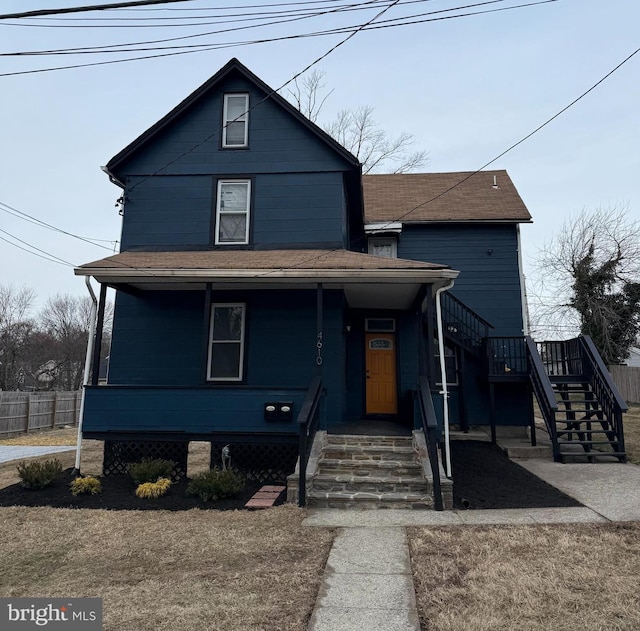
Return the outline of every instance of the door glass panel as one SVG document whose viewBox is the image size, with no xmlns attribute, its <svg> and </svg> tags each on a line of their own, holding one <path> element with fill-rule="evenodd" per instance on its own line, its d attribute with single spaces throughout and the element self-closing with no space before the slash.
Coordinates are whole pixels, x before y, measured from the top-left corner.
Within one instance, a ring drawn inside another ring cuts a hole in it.
<svg viewBox="0 0 640 631">
<path fill-rule="evenodd" d="M 393 341 L 388 339 L 382 338 L 374 338 L 369 341 L 369 348 L 372 350 L 393 350 Z"/>
</svg>

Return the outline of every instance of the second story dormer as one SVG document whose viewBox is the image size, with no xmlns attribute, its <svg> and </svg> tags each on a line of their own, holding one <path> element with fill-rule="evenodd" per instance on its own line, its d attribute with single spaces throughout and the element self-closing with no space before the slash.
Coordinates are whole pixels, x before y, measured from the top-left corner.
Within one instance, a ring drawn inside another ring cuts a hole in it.
<svg viewBox="0 0 640 631">
<path fill-rule="evenodd" d="M 105 168 L 111 179 L 124 189 L 123 204 L 122 250 L 162 250 L 328 248 L 348 249 L 362 234 L 362 200 L 360 182 L 361 169 L 358 160 L 234 58 L 210 79 L 112 159 Z"/>
</svg>

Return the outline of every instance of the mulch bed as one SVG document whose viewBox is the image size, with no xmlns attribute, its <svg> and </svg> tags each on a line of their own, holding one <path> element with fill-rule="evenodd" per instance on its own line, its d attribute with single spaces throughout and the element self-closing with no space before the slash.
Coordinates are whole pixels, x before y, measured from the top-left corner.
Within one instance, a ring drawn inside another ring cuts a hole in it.
<svg viewBox="0 0 640 631">
<path fill-rule="evenodd" d="M 173 484 L 166 495 L 155 499 L 142 499 L 135 496 L 135 485 L 127 475 L 116 475 L 101 477 L 102 491 L 97 495 L 82 494 L 74 497 L 68 488 L 73 478 L 72 469 L 66 469 L 60 478 L 47 488 L 36 490 L 26 489 L 19 484 L 15 484 L 0 490 L 0 506 L 22 506 L 35 507 L 46 506 L 60 508 L 80 508 L 118 510 L 165 510 L 178 511 L 196 508 L 205 509 L 226 510 L 243 509 L 245 504 L 263 484 L 249 480 L 242 492 L 232 498 L 222 499 L 212 502 L 202 502 L 199 498 L 186 495 L 188 480 L 185 478 Z"/>
<path fill-rule="evenodd" d="M 491 443 L 478 441 L 451 441 L 452 474 L 454 485 L 454 508 L 459 509 L 498 509 L 521 508 L 566 507 L 582 506 L 578 501 L 568 496 L 510 460 L 502 450 Z"/>
</svg>

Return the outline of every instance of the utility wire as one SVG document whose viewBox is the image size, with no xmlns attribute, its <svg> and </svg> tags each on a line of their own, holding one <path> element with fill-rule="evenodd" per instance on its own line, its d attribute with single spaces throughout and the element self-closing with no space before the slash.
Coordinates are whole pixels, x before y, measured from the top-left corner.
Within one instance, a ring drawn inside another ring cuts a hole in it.
<svg viewBox="0 0 640 631">
<path fill-rule="evenodd" d="M 122 2 L 106 4 L 81 6 L 79 7 L 70 7 L 55 9 L 47 9 L 35 10 L 17 13 L 5 14 L 0 14 L 0 20 L 6 19 L 27 18 L 33 17 L 71 13 L 87 12 L 126 8 L 141 6 L 158 5 L 185 2 L 189 2 L 193 0 L 136 0 L 129 2 Z"/>
<path fill-rule="evenodd" d="M 180 41 L 244 29 L 236 28 L 229 28 L 175 37 L 115 44 L 59 49 L 48 49 L 36 51 L 20 51 L 5 53 L 0 53 L 0 56 L 20 56 L 65 54 L 70 53 L 74 54 L 118 52 L 126 52 L 158 50 L 165 50 L 175 48 L 187 48 L 187 46 L 142 48 L 136 48 L 126 49 L 122 47 L 140 47 L 155 44 Z M 326 14 L 369 9 L 386 3 L 380 0 L 369 0 L 371 1 L 356 4 L 344 5 L 324 12 L 305 15 L 304 17 L 314 17 Z M 507 0 L 488 0 L 488 1 L 423 13 L 416 15 L 422 16 L 438 14 L 506 1 Z M 303 19 L 301 15 L 289 20 L 277 20 L 243 28 L 255 28 Z M 401 0 L 399 4 L 403 5 L 428 2 L 432 0 Z M 330 33 L 330 31 L 319 31 L 306 34 L 312 36 L 319 34 Z M 412 16 L 406 16 L 395 20 L 405 20 Z M 246 20 L 235 20 L 227 23 L 240 22 Z M 195 46 L 204 46 L 208 44 L 204 43 Z"/>
<path fill-rule="evenodd" d="M 363 27 L 341 27 L 322 31 L 249 41 L 233 42 L 211 45 L 198 45 L 198 50 L 180 50 L 172 52 L 110 60 L 37 69 L 4 73 L 0 73 L 0 77 L 14 76 L 97 66 L 173 56 L 201 52 L 281 41 L 339 34 L 404 26 L 466 17 L 551 3 L 560 0 L 538 0 L 538 1 L 507 7 L 479 11 L 463 14 L 388 24 L 374 25 L 367 24 Z M 394 18 L 395 21 L 404 19 L 402 18 Z"/>
<path fill-rule="evenodd" d="M 37 251 L 35 252 L 26 249 L 2 237 L 0 239 L 20 249 L 40 257 L 55 263 L 67 266 L 74 267 L 73 264 L 33 245 L 0 228 L 0 232 L 7 235 L 13 239 Z M 43 254 L 36 254 L 38 252 Z"/>
<path fill-rule="evenodd" d="M 28 222 L 77 239 L 98 247 L 111 251 L 111 248 L 101 245 L 95 242 L 113 243 L 112 244 L 117 242 L 117 240 L 92 239 L 71 233 L 64 230 L 21 211 L 5 203 L 0 201 L 0 210 L 24 220 Z"/>
</svg>

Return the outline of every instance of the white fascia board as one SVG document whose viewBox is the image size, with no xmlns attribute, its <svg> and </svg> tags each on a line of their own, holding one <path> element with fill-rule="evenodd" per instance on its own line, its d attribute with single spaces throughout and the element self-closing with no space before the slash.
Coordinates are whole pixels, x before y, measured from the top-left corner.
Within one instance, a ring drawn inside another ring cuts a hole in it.
<svg viewBox="0 0 640 631">
<path fill-rule="evenodd" d="M 255 282 L 269 282 L 274 280 L 298 282 L 302 280 L 308 280 L 316 282 L 330 281 L 339 282 L 344 284 L 369 282 L 376 283 L 399 283 L 432 282 L 439 279 L 452 279 L 458 277 L 459 271 L 448 269 L 433 270 L 427 269 L 343 270 L 339 269 L 322 270 L 308 269 L 232 269 L 228 270 L 192 269 L 145 269 L 77 268 L 73 271 L 79 276 L 92 276 L 105 282 L 153 282 L 160 279 L 181 282 L 188 280 L 215 281 L 219 282 L 249 280 Z"/>
<path fill-rule="evenodd" d="M 394 233 L 400 233 L 402 230 L 402 223 L 398 222 L 376 222 L 372 223 L 366 223 L 364 227 L 367 235 L 375 234 Z"/>
</svg>

